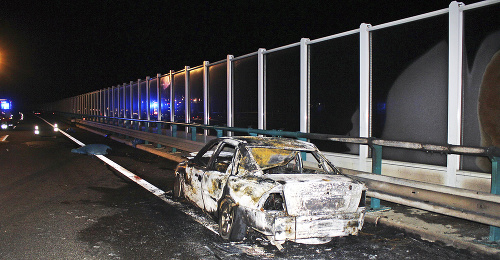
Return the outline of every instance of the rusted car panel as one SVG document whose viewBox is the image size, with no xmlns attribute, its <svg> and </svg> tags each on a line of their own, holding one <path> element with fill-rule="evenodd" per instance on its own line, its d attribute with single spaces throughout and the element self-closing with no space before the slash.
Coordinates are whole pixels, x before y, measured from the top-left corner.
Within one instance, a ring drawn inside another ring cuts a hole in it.
<svg viewBox="0 0 500 260">
<path fill-rule="evenodd" d="M 220 138 L 209 143 L 192 159 L 179 165 L 176 170 L 176 189 L 182 191 L 184 197 L 207 212 L 220 217 L 221 201 L 225 201 L 224 216 L 218 220 L 223 221 L 224 233 L 230 240 L 242 238 L 241 233 L 250 227 L 266 235 L 272 243 L 278 246 L 287 240 L 302 243 L 326 243 L 334 237 L 357 234 L 363 225 L 365 210 L 364 202 L 366 191 L 365 185 L 342 174 L 310 143 L 291 139 L 263 137 L 234 137 L 232 138 Z"/>
</svg>

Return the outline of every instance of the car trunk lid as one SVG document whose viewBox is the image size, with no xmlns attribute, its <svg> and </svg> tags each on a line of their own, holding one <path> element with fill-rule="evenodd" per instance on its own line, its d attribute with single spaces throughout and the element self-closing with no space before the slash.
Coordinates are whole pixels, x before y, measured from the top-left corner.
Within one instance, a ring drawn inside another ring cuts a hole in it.
<svg viewBox="0 0 500 260">
<path fill-rule="evenodd" d="M 283 184 L 283 191 L 288 214 L 292 216 L 307 215 L 328 215 L 340 212 L 355 212 L 358 206 L 363 186 L 362 184 L 347 177 L 342 175 L 305 174 L 271 174 L 268 177 Z"/>
</svg>

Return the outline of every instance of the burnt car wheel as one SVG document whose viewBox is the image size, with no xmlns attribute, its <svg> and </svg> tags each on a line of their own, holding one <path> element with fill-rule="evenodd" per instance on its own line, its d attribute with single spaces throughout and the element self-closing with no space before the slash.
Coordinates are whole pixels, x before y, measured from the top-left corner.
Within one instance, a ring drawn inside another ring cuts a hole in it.
<svg viewBox="0 0 500 260">
<path fill-rule="evenodd" d="M 175 179 L 174 186 L 173 194 L 174 198 L 178 198 L 178 199 L 183 197 L 182 182 L 182 178 L 180 174 L 177 174 Z"/>
<path fill-rule="evenodd" d="M 219 233 L 222 238 L 227 241 L 242 241 L 246 234 L 247 227 L 244 221 L 239 212 L 238 207 L 230 198 L 226 197 L 221 203 L 219 209 Z"/>
</svg>

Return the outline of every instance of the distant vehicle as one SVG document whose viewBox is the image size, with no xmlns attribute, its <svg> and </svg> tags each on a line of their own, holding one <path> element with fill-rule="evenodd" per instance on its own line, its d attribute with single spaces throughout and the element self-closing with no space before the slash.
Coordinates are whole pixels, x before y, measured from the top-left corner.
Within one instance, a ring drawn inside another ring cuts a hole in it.
<svg viewBox="0 0 500 260">
<path fill-rule="evenodd" d="M 13 112 L 12 101 L 11 101 L 7 99 L 0 99 L 0 128 L 1 130 L 5 130 L 11 128 L 15 128 L 17 124 L 18 120 L 20 120 L 20 118 L 19 117 L 14 115 Z"/>
<path fill-rule="evenodd" d="M 224 240 L 239 241 L 245 237 L 248 227 L 264 234 L 278 248 L 287 240 L 300 243 L 313 244 L 327 243 L 334 237 L 350 235 L 356 235 L 362 228 L 364 222 L 366 186 L 362 183 L 344 175 L 331 162 L 327 160 L 313 144 L 299 140 L 271 137 L 228 137 L 212 140 L 192 158 L 178 165 L 175 172 L 174 197 L 185 198 L 208 213 L 218 218 L 220 235 Z"/>
</svg>

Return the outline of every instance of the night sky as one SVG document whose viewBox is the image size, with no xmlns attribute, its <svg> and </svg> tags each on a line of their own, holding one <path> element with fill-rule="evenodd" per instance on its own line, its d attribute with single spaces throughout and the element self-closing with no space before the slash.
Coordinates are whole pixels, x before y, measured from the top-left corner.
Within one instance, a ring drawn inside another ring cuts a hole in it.
<svg viewBox="0 0 500 260">
<path fill-rule="evenodd" d="M 250 1 L 60 1 L 20 1 L 3 0 L 0 4 L 0 98 L 6 97 L 14 100 L 19 108 L 28 108 L 38 103 L 44 103 L 151 76 L 171 70 L 180 70 L 187 66 L 198 66 L 205 60 L 213 62 L 225 59 L 227 54 L 238 56 L 256 51 L 259 47 L 269 49 L 300 41 L 302 37 L 314 39 L 358 28 L 363 21 L 375 25 L 448 7 L 450 1 Z M 461 1 L 469 4 L 478 1 Z"/>
</svg>

